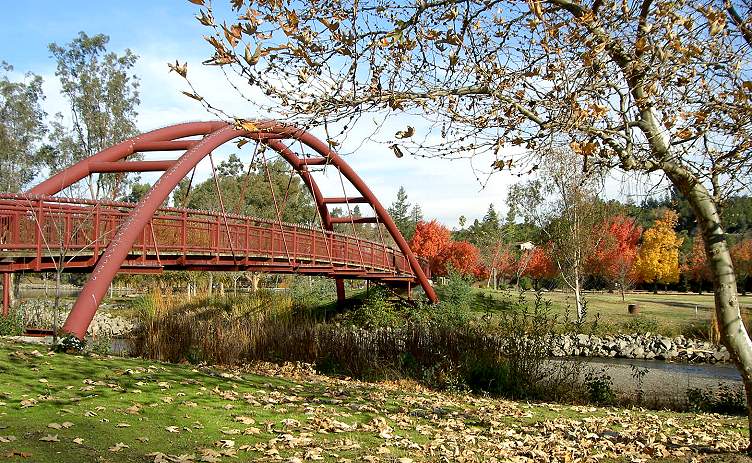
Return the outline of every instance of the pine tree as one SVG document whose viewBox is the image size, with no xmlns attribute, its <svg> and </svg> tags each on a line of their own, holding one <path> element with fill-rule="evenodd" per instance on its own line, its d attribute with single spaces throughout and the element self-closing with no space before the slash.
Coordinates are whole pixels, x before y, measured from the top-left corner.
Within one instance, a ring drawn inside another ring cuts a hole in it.
<svg viewBox="0 0 752 463">
<path fill-rule="evenodd" d="M 415 233 L 416 227 L 419 222 L 423 221 L 423 215 L 421 207 L 417 204 L 414 204 L 410 212 L 410 221 L 408 233 L 405 237 L 405 239 L 410 240 Z"/>
<path fill-rule="evenodd" d="M 389 213 L 402 235 L 407 239 L 412 235 L 411 227 L 412 223 L 411 217 L 409 212 L 410 210 L 410 204 L 407 200 L 407 195 L 403 186 L 400 186 L 398 191 L 396 200 L 391 205 L 388 209 Z"/>
<path fill-rule="evenodd" d="M 498 230 L 500 227 L 500 221 L 498 213 L 495 210 L 493 203 L 490 203 L 486 214 L 483 218 L 483 223 L 485 227 L 490 230 Z"/>
</svg>

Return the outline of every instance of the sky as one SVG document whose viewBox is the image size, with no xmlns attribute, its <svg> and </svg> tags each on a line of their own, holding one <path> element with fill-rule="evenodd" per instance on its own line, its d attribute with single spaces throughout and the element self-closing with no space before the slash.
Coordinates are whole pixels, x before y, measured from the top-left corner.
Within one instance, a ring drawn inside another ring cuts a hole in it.
<svg viewBox="0 0 752 463">
<path fill-rule="evenodd" d="M 55 65 L 48 50 L 49 43 L 68 44 L 81 30 L 90 35 L 104 33 L 110 37 L 109 50 L 121 53 L 127 48 L 139 56 L 134 72 L 140 79 L 140 104 L 136 123 L 139 130 L 146 131 L 181 122 L 214 119 L 198 103 L 182 94 L 187 85 L 174 73 L 169 73 L 167 63 L 177 60 L 188 63 L 189 74 L 203 96 L 231 113 L 254 119 L 265 115 L 245 112 L 250 110 L 230 87 L 216 68 L 204 66 L 200 63 L 212 53 L 202 37 L 206 32 L 194 18 L 198 8 L 185 0 L 132 0 L 127 2 L 68 0 L 64 1 L 31 0 L 24 2 L 7 2 L 3 5 L 4 27 L 0 29 L 0 59 L 14 66 L 16 79 L 26 72 L 33 72 L 43 77 L 45 96 L 44 109 L 50 115 L 60 112 L 67 116 L 67 104 L 59 94 L 60 86 L 54 74 Z M 425 219 L 437 219 L 451 228 L 457 226 L 459 217 L 464 215 L 469 221 L 483 216 L 491 203 L 502 215 L 506 210 L 504 204 L 507 188 L 518 178 L 496 173 L 488 182 L 478 182 L 478 174 L 468 160 L 424 159 L 407 156 L 398 159 L 386 145 L 364 140 L 364 134 L 356 131 L 342 142 L 341 151 L 350 153 L 345 158 L 386 207 L 393 202 L 400 185 L 405 187 L 409 202 L 420 204 Z M 342 187 L 339 178 L 330 172 L 319 181 L 324 194 L 342 196 Z M 389 120 L 384 129 L 394 131 L 404 127 L 404 119 Z M 208 177 L 211 171 L 208 163 L 202 163 L 196 177 Z M 233 151 L 229 147 L 216 153 L 215 162 L 219 162 Z M 644 191 L 626 191 L 612 188 L 614 194 L 642 195 Z M 141 179 L 154 182 L 156 174 L 146 174 Z M 348 196 L 354 192 L 346 187 Z"/>
</svg>

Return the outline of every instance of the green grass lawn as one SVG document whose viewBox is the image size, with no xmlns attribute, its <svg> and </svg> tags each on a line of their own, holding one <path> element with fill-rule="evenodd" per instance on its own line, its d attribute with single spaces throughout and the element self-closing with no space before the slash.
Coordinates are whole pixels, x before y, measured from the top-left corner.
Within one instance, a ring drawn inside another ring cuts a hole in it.
<svg viewBox="0 0 752 463">
<path fill-rule="evenodd" d="M 730 457 L 746 445 L 746 420 L 741 417 L 527 403 L 429 391 L 410 383 L 366 383 L 315 375 L 299 369 L 275 370 L 270 367 L 232 371 L 127 359 L 51 354 L 37 346 L 19 345 L 0 340 L 0 461 L 75 462 L 303 461 L 307 460 L 395 462 L 442 461 L 569 461 L 586 457 L 591 461 L 641 461 L 655 457 L 665 461 L 686 461 L 692 456 Z"/>
<path fill-rule="evenodd" d="M 656 325 L 658 332 L 670 335 L 677 335 L 687 331 L 690 326 L 700 329 L 709 325 L 714 309 L 713 293 L 698 294 L 694 293 L 663 293 L 655 294 L 648 292 L 627 293 L 624 302 L 619 293 L 585 292 L 588 312 L 588 319 L 593 320 L 596 316 L 603 332 L 628 332 L 637 325 Z M 481 312 L 487 309 L 492 313 L 501 307 L 498 302 L 508 299 L 515 299 L 519 297 L 519 292 L 512 290 L 496 291 L 485 289 L 476 289 L 477 294 L 482 295 L 484 300 L 493 302 L 476 304 L 476 311 Z M 570 292 L 551 291 L 542 293 L 543 299 L 550 300 L 553 312 L 562 315 L 568 311 L 570 318 L 574 318 L 574 295 Z M 746 316 L 752 313 L 752 296 L 740 296 L 740 304 Z M 630 315 L 627 310 L 627 304 L 639 304 L 640 310 L 639 315 Z M 535 292 L 530 291 L 523 293 L 530 304 L 535 298 Z"/>
</svg>

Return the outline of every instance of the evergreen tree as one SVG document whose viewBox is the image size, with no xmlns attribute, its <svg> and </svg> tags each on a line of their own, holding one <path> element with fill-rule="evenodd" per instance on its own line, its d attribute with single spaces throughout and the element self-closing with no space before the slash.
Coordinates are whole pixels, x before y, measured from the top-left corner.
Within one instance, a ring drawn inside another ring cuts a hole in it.
<svg viewBox="0 0 752 463">
<path fill-rule="evenodd" d="M 401 185 L 398 191 L 396 200 L 391 205 L 388 209 L 389 213 L 402 235 L 408 240 L 411 233 L 412 219 L 410 215 L 410 204 L 407 200 L 407 195 L 404 187 Z"/>
<path fill-rule="evenodd" d="M 498 213 L 495 210 L 493 203 L 490 203 L 486 214 L 483 219 L 483 223 L 484 227 L 488 230 L 499 230 L 500 226 L 500 221 Z"/>
</svg>

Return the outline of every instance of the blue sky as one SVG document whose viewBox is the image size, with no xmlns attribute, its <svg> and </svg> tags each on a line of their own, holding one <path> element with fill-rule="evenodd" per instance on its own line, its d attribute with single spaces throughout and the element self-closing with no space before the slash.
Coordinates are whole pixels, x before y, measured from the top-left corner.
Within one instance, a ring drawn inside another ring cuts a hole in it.
<svg viewBox="0 0 752 463">
<path fill-rule="evenodd" d="M 166 63 L 177 59 L 188 62 L 190 75 L 204 95 L 214 103 L 250 118 L 264 116 L 244 113 L 244 106 L 215 69 L 202 66 L 200 62 L 209 55 L 209 48 L 201 36 L 206 32 L 194 19 L 197 8 L 185 0 L 139 1 L 47 1 L 31 0 L 24 2 L 7 2 L 3 4 L 4 27 L 0 29 L 0 59 L 13 65 L 18 77 L 28 71 L 40 74 L 45 82 L 45 110 L 51 115 L 61 111 L 65 116 L 67 106 L 59 95 L 59 85 L 54 75 L 55 67 L 47 48 L 50 42 L 69 43 L 81 30 L 90 34 L 103 33 L 110 36 L 109 50 L 120 52 L 128 47 L 140 57 L 135 72 L 141 79 L 141 103 L 137 125 L 144 131 L 183 121 L 213 119 L 197 103 L 181 94 L 186 85 L 173 73 L 169 75 Z M 471 220 L 482 217 L 491 202 L 503 214 L 507 186 L 515 180 L 505 175 L 496 175 L 482 189 L 469 161 L 428 160 L 406 157 L 398 159 L 385 146 L 369 141 L 364 143 L 356 134 L 343 142 L 342 151 L 355 151 L 346 158 L 386 206 L 392 202 L 400 185 L 405 185 L 409 200 L 420 204 L 427 219 L 435 218 L 451 227 L 456 226 L 460 214 Z M 322 181 L 325 194 L 342 195 L 339 179 L 330 175 Z M 397 118 L 386 125 L 386 131 L 404 128 L 405 120 Z M 202 165 L 198 175 L 209 175 L 209 165 Z M 220 159 L 230 153 L 226 150 L 216 154 Z"/>
</svg>

